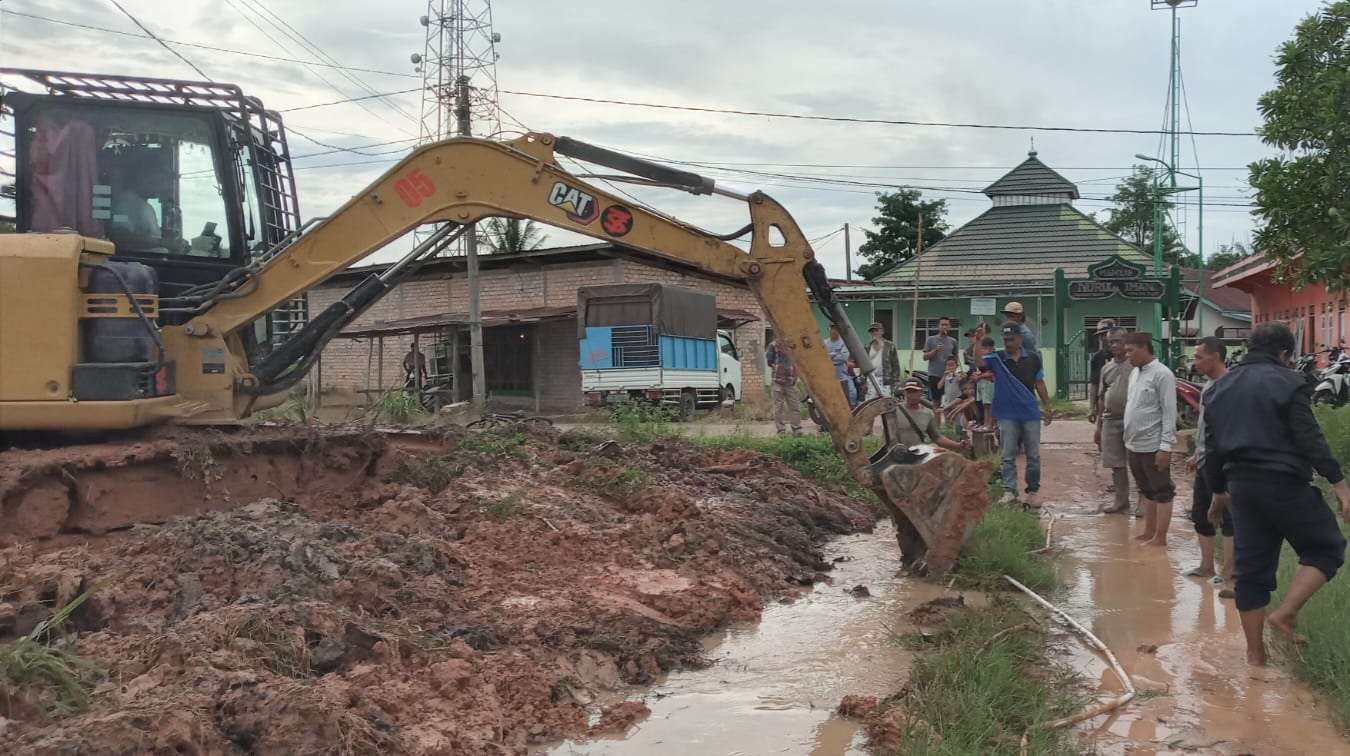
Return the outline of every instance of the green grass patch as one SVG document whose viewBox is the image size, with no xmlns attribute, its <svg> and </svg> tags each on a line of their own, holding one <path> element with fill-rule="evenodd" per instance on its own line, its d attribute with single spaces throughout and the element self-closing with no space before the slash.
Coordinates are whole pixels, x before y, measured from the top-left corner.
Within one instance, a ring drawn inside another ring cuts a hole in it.
<svg viewBox="0 0 1350 756">
<path fill-rule="evenodd" d="M 425 409 L 412 394 L 402 389 L 398 389 L 385 392 L 367 409 L 366 418 L 370 423 L 383 422 L 398 424 L 409 424 L 426 419 L 428 414 Z"/>
<path fill-rule="evenodd" d="M 524 456 L 523 448 L 527 440 L 526 434 L 517 432 L 489 431 L 471 431 L 459 438 L 456 444 L 456 449 L 495 456 L 509 456 L 520 458 Z"/>
<path fill-rule="evenodd" d="M 697 437 L 691 440 L 701 446 L 718 449 L 747 448 L 780 458 L 804 477 L 833 487 L 853 497 L 872 502 L 877 502 L 873 492 L 860 484 L 853 478 L 842 455 L 836 451 L 829 436 L 825 434 L 764 438 L 745 435 Z M 879 447 L 880 440 L 868 437 L 865 441 L 869 453 Z"/>
<path fill-rule="evenodd" d="M 1045 555 L 1029 553 L 1044 546 L 1044 535 L 1038 515 L 1014 506 L 993 503 L 989 507 L 962 551 L 955 569 L 957 575 L 970 582 L 982 585 L 1004 587 L 1002 575 L 1009 575 L 1036 591 L 1041 592 L 1054 588 L 1055 578 L 1052 564 Z M 995 495 L 991 486 L 991 501 Z"/>
<path fill-rule="evenodd" d="M 666 437 L 677 435 L 678 431 L 672 422 L 676 414 L 674 408 L 648 401 L 630 400 L 610 405 L 611 419 L 617 430 L 617 434 L 620 440 L 631 443 L 651 443 Z"/>
<path fill-rule="evenodd" d="M 900 753 L 963 756 L 970 754 L 1021 754 L 1020 740 L 1034 725 L 1074 713 L 1082 703 L 1068 671 L 1054 668 L 1045 655 L 1046 636 L 1010 599 L 996 599 L 989 607 L 964 611 L 952 617 L 944 629 L 914 661 L 908 685 L 898 702 L 906 711 L 908 724 Z M 1031 731 L 1026 754 L 1077 754 L 1071 731 Z"/>
<path fill-rule="evenodd" d="M 64 627 L 71 614 L 87 600 L 92 592 L 85 592 L 37 626 L 27 635 L 0 647 L 0 715 L 11 716 L 11 700 L 18 697 L 55 713 L 67 715 L 84 710 L 89 704 L 93 687 L 105 677 L 105 672 L 95 663 L 76 654 L 73 639 L 65 633 Z"/>
<path fill-rule="evenodd" d="M 622 498 L 630 496 L 651 484 L 651 477 L 647 472 L 639 468 L 626 467 L 621 469 L 602 486 L 603 493 L 615 498 Z"/>
<path fill-rule="evenodd" d="M 488 516 L 498 521 L 505 521 L 515 514 L 526 495 L 525 489 L 517 489 L 512 492 L 488 505 L 485 510 Z"/>
</svg>

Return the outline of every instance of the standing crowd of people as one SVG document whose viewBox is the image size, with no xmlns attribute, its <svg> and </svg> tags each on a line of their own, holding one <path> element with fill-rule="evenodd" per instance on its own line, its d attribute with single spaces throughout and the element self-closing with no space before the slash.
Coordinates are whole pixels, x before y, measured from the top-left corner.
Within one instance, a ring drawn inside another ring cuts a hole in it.
<svg viewBox="0 0 1350 756">
<path fill-rule="evenodd" d="M 1268 624 L 1297 642 L 1297 614 L 1311 596 L 1336 575 L 1344 561 L 1346 541 L 1320 490 L 1311 484 L 1314 471 L 1328 482 L 1344 518 L 1350 520 L 1350 488 L 1313 415 L 1308 377 L 1290 368 L 1298 347 L 1287 324 L 1261 323 L 1252 332 L 1240 363 L 1230 369 L 1226 344 L 1215 336 L 1198 340 L 1189 373 L 1205 376 L 1192 454 L 1183 463 L 1192 478 L 1189 518 L 1200 545 L 1200 564 L 1185 574 L 1221 585 L 1220 597 L 1233 599 L 1242 621 L 1249 664 L 1265 665 L 1264 627 Z M 1054 419 L 1038 343 L 1017 302 L 1007 305 L 997 341 L 983 322 L 966 332 L 967 348 L 961 352 L 946 317 L 922 345 L 928 372 L 902 376 L 896 345 L 885 337 L 882 323 L 871 323 L 866 347 L 875 366 L 875 384 L 859 382 L 842 335 L 832 326 L 826 348 L 851 407 L 885 393 L 897 395 L 909 423 L 901 423 L 899 442 L 909 445 L 928 442 L 957 451 L 966 447 L 939 432 L 943 418 L 963 429 L 997 428 L 1002 454 L 1003 502 L 1036 507 L 1041 478 L 1040 433 Z M 1106 318 L 1095 329 L 1100 347 L 1090 360 L 1089 415 L 1102 466 L 1111 471 L 1110 500 L 1100 509 L 1103 514 L 1131 513 L 1131 487 L 1137 492 L 1138 542 L 1165 549 L 1177 491 L 1171 463 L 1178 446 L 1177 378 L 1156 356 L 1151 334 L 1128 331 Z M 781 434 L 802 432 L 796 372 L 782 343 L 770 345 L 776 427 Z M 1281 604 L 1268 614 L 1282 547 L 1288 542 L 1299 561 Z M 1025 455 L 1024 486 L 1020 491 L 1016 458 Z M 1221 560 L 1217 558 L 1219 533 L 1228 541 Z"/>
<path fill-rule="evenodd" d="M 1205 377 L 1193 453 L 1185 460 L 1185 469 L 1193 475 L 1190 520 L 1200 545 L 1201 563 L 1185 574 L 1224 585 L 1219 596 L 1235 600 L 1245 636 L 1249 664 L 1265 665 L 1264 629 L 1267 623 L 1297 642 L 1296 615 L 1309 598 L 1337 573 L 1344 560 L 1346 541 L 1320 490 L 1311 484 L 1314 470 L 1330 483 L 1342 516 L 1350 520 L 1350 488 L 1311 411 L 1312 387 L 1302 373 L 1289 368 L 1297 352 L 1294 334 L 1284 323 L 1264 323 L 1253 329 L 1242 361 L 1230 370 L 1226 344 L 1212 336 L 1198 340 L 1192 370 Z M 1130 510 L 1130 484 L 1137 490 L 1141 529 L 1134 538 L 1148 545 L 1166 548 L 1176 489 L 1172 476 L 1172 457 L 1177 444 L 1177 393 L 1174 373 L 1155 358 L 1150 334 L 1128 333 L 1105 320 L 1097 331 L 1103 347 L 1093 360 L 1089 410 L 1102 465 L 1112 471 L 1112 499 L 1101 511 L 1120 514 Z M 1283 544 L 1292 546 L 1299 563 L 1281 605 L 1267 615 Z M 1229 542 L 1216 572 L 1216 537 L 1221 532 Z"/>
</svg>

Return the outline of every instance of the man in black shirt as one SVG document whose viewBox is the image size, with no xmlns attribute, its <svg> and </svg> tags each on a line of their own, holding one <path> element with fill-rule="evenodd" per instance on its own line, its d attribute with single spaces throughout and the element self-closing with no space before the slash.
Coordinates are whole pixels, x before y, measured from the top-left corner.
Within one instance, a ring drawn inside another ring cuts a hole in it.
<svg viewBox="0 0 1350 756">
<path fill-rule="evenodd" d="M 1246 639 L 1248 663 L 1258 667 L 1267 663 L 1263 632 L 1271 592 L 1276 588 L 1276 575 L 1283 541 L 1287 541 L 1298 555 L 1299 565 L 1282 604 L 1268 616 L 1271 626 L 1297 642 L 1296 623 L 1298 611 L 1321 586 L 1334 577 L 1344 560 L 1346 542 L 1320 491 L 1309 483 L 1314 469 L 1332 484 L 1343 517 L 1350 520 L 1350 489 L 1310 409 L 1311 387 L 1301 374 L 1286 367 L 1295 347 L 1293 334 L 1282 322 L 1258 325 L 1248 340 L 1248 355 L 1209 389 L 1204 396 L 1205 438 L 1204 474 L 1214 495 L 1209 517 L 1215 525 L 1230 506 L 1235 530 L 1236 603 Z"/>
<path fill-rule="evenodd" d="M 1115 320 L 1108 318 L 1103 318 L 1098 324 L 1094 334 L 1098 340 L 1098 350 L 1090 357 L 1088 390 L 1089 398 L 1089 422 L 1095 422 L 1101 409 L 1100 380 L 1102 370 L 1108 361 L 1112 360 L 1112 353 L 1108 347 L 1106 335 L 1116 327 Z"/>
</svg>

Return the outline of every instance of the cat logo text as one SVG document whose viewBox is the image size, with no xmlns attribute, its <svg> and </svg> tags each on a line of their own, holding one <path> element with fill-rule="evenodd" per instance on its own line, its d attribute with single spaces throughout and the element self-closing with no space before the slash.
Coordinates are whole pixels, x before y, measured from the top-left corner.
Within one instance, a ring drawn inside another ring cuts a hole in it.
<svg viewBox="0 0 1350 756">
<path fill-rule="evenodd" d="M 584 224 L 588 224 L 595 220 L 598 214 L 598 208 L 595 198 L 591 195 L 578 189 L 569 186 L 563 182 L 554 182 L 547 198 L 550 204 L 563 210 L 569 219 Z"/>
</svg>

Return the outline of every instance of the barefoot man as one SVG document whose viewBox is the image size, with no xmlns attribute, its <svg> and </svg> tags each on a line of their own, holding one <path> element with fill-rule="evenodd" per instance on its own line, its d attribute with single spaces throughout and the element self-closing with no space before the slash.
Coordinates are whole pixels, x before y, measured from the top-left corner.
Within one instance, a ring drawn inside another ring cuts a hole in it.
<svg viewBox="0 0 1350 756">
<path fill-rule="evenodd" d="M 1144 530 L 1135 538 L 1156 546 L 1166 546 L 1175 492 L 1170 470 L 1171 452 L 1175 443 L 1176 407 L 1176 384 L 1173 372 L 1154 357 L 1151 334 L 1135 332 L 1128 335 L 1125 341 L 1127 361 L 1133 366 L 1129 379 L 1123 425 L 1123 437 L 1129 469 L 1139 491 L 1141 509 L 1144 516 Z"/>
<path fill-rule="evenodd" d="M 1218 337 L 1209 336 L 1201 339 L 1196 347 L 1193 363 L 1196 371 L 1208 379 L 1201 392 L 1201 406 L 1197 423 L 1195 453 L 1186 461 L 1187 470 L 1195 474 L 1191 518 L 1197 534 L 1201 556 L 1200 565 L 1185 574 L 1190 577 L 1215 579 L 1214 563 L 1216 526 L 1208 520 L 1213 498 L 1203 473 L 1196 471 L 1203 468 L 1206 451 L 1204 441 L 1206 424 L 1203 402 L 1208 393 L 1228 371 L 1226 364 L 1227 348 Z M 1225 510 L 1220 525 L 1227 540 L 1221 573 L 1223 581 L 1232 581 L 1234 550 L 1232 541 L 1234 530 L 1231 514 Z M 1227 593 L 1226 597 L 1231 598 L 1233 594 Z"/>
<path fill-rule="evenodd" d="M 1255 667 L 1267 663 L 1262 629 L 1267 619 L 1274 628 L 1297 642 L 1296 614 L 1316 591 L 1335 575 L 1344 560 L 1346 541 L 1319 490 L 1310 484 L 1313 469 L 1333 485 L 1342 517 L 1350 520 L 1350 489 L 1310 409 L 1311 388 L 1300 373 L 1285 368 L 1295 349 L 1294 335 L 1285 324 L 1276 322 L 1258 325 L 1248 340 L 1248 352 L 1244 359 L 1207 393 L 1205 403 L 1206 434 L 1204 474 L 1215 496 L 1209 517 L 1215 522 L 1230 507 L 1235 525 L 1236 604 L 1246 640 L 1248 662 Z M 1288 541 L 1300 560 L 1283 603 L 1266 618 L 1266 607 L 1274 590 L 1282 543 Z"/>
</svg>

